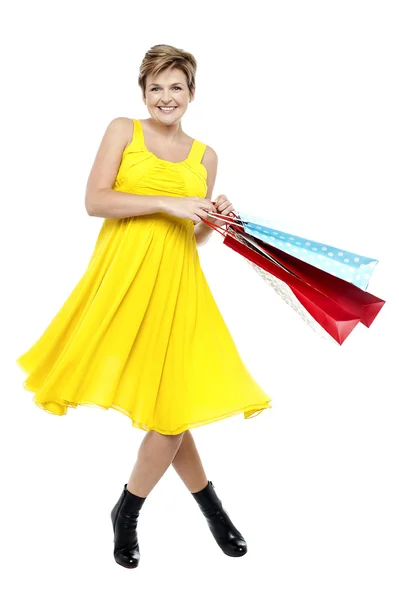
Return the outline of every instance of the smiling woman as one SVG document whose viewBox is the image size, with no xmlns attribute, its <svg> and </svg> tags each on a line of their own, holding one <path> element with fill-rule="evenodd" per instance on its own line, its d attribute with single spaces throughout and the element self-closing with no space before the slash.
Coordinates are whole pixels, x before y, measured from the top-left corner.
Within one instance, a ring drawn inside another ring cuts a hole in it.
<svg viewBox="0 0 399 600">
<path fill-rule="evenodd" d="M 191 53 L 167 45 L 158 45 L 147 51 L 140 69 L 139 83 L 149 115 L 146 120 L 117 117 L 108 125 L 88 178 L 85 201 L 88 215 L 104 218 L 87 270 L 42 335 L 17 361 L 27 375 L 24 388 L 33 392 L 35 404 L 53 415 L 65 415 L 70 407 L 88 405 L 117 410 L 129 418 L 132 426 L 146 432 L 131 475 L 111 513 L 114 536 L 114 558 L 118 564 L 130 568 L 138 566 L 140 556 L 136 530 L 138 514 L 147 496 L 172 463 L 206 516 L 209 527 L 222 551 L 229 556 L 242 556 L 246 551 L 246 542 L 224 510 L 212 484 L 207 478 L 189 430 L 240 414 L 246 419 L 259 415 L 270 406 L 270 399 L 247 370 L 211 292 L 200 264 L 197 243 L 206 239 L 213 230 L 201 221 L 212 211 L 228 214 L 234 209 L 225 196 L 219 196 L 213 205 L 211 200 L 217 171 L 217 153 L 203 142 L 186 134 L 182 129 L 181 120 L 195 94 L 196 61 Z"/>
</svg>

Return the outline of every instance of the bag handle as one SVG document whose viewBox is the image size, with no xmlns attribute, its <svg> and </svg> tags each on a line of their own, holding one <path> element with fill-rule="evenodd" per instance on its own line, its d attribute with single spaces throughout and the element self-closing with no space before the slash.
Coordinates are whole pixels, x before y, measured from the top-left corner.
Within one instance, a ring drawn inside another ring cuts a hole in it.
<svg viewBox="0 0 399 600">
<path fill-rule="evenodd" d="M 233 212 L 236 217 L 231 217 L 228 215 L 222 215 L 217 212 L 209 212 L 208 215 L 216 218 L 220 220 L 224 220 L 226 224 L 222 226 L 214 224 L 202 217 L 200 217 L 202 221 L 222 235 L 224 238 L 227 235 L 229 235 L 235 239 L 235 237 L 228 232 L 228 228 L 224 229 L 224 227 L 229 225 L 235 228 L 241 228 L 244 232 L 241 219 Z M 236 220 L 239 223 L 235 223 Z"/>
<path fill-rule="evenodd" d="M 262 247 L 258 240 L 250 240 L 250 246 L 248 240 L 244 241 L 246 239 L 247 235 L 243 226 L 235 224 L 228 224 L 232 230 L 236 231 L 239 235 L 238 238 L 229 231 L 229 228 L 223 229 L 223 226 L 219 226 L 206 220 L 201 217 L 204 222 L 217 231 L 225 238 L 230 237 L 247 247 L 254 252 L 256 251 L 278 266 L 298 279 L 300 279 L 300 277 L 284 265 Z M 228 215 L 222 215 L 222 217 L 226 217 Z M 239 232 L 241 228 L 242 232 Z"/>
</svg>

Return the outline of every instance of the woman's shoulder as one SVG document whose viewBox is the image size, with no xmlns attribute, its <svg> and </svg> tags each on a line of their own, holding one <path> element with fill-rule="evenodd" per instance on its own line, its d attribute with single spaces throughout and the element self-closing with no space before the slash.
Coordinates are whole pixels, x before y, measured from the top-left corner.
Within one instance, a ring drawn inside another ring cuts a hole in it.
<svg viewBox="0 0 399 600">
<path fill-rule="evenodd" d="M 218 156 L 216 152 L 211 146 L 207 145 L 206 146 L 205 151 L 202 159 L 202 163 L 207 169 L 209 172 L 212 168 L 214 169 L 218 168 L 217 167 L 218 161 Z"/>
<path fill-rule="evenodd" d="M 108 127 L 111 127 L 115 129 L 126 129 L 129 125 L 132 126 L 134 119 L 127 117 L 120 116 L 114 118 L 109 122 Z"/>
<path fill-rule="evenodd" d="M 107 126 L 107 130 L 112 133 L 120 139 L 124 141 L 124 150 L 131 142 L 133 137 L 134 129 L 134 119 L 132 118 L 121 116 L 119 116 L 112 119 Z"/>
<path fill-rule="evenodd" d="M 118 134 L 122 135 L 122 136 L 127 134 L 132 133 L 133 125 L 133 119 L 126 117 L 119 116 L 112 119 L 108 124 L 107 129 Z"/>
</svg>

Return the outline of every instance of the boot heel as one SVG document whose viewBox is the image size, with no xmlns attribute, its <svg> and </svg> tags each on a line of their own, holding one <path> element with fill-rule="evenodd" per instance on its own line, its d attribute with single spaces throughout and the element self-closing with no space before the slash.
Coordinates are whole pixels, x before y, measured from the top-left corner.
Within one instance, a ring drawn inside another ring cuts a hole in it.
<svg viewBox="0 0 399 600">
<path fill-rule="evenodd" d="M 137 521 L 140 510 L 146 498 L 139 497 L 127 490 L 127 484 L 125 484 L 123 491 L 119 499 L 111 511 L 111 518 L 114 534 L 114 559 L 120 565 L 127 568 L 135 568 L 139 565 L 140 555 L 139 546 L 137 536 Z"/>
</svg>

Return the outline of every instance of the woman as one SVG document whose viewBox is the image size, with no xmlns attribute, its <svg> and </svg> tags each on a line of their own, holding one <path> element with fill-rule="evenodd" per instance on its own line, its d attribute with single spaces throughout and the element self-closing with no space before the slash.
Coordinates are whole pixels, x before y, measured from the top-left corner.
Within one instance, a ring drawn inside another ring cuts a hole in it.
<svg viewBox="0 0 399 600">
<path fill-rule="evenodd" d="M 225 511 L 211 481 L 207 479 L 190 429 L 241 413 L 247 418 L 257 415 L 270 406 L 270 400 L 248 372 L 214 300 L 200 266 L 197 245 L 205 243 L 213 231 L 202 219 L 225 224 L 208 216 L 209 211 L 230 214 L 234 209 L 225 195 L 218 196 L 214 204 L 211 200 L 217 171 L 217 155 L 213 149 L 183 132 L 181 120 L 195 94 L 196 60 L 191 54 L 168 45 L 156 45 L 147 52 L 142 62 L 138 82 L 150 117 L 146 120 L 115 118 L 107 127 L 87 182 L 85 205 L 89 215 L 104 218 L 87 270 L 61 309 L 37 342 L 16 361 L 29 375 L 23 387 L 35 393 L 34 402 L 49 413 L 65 415 L 69 407 L 88 404 L 120 411 L 130 418 L 133 426 L 146 431 L 132 473 L 111 513 L 114 536 L 114 558 L 118 564 L 130 568 L 138 566 L 140 555 L 136 529 L 139 512 L 146 498 L 171 463 L 198 503 L 219 546 L 228 556 L 243 556 L 247 550 L 246 542 Z"/>
</svg>

